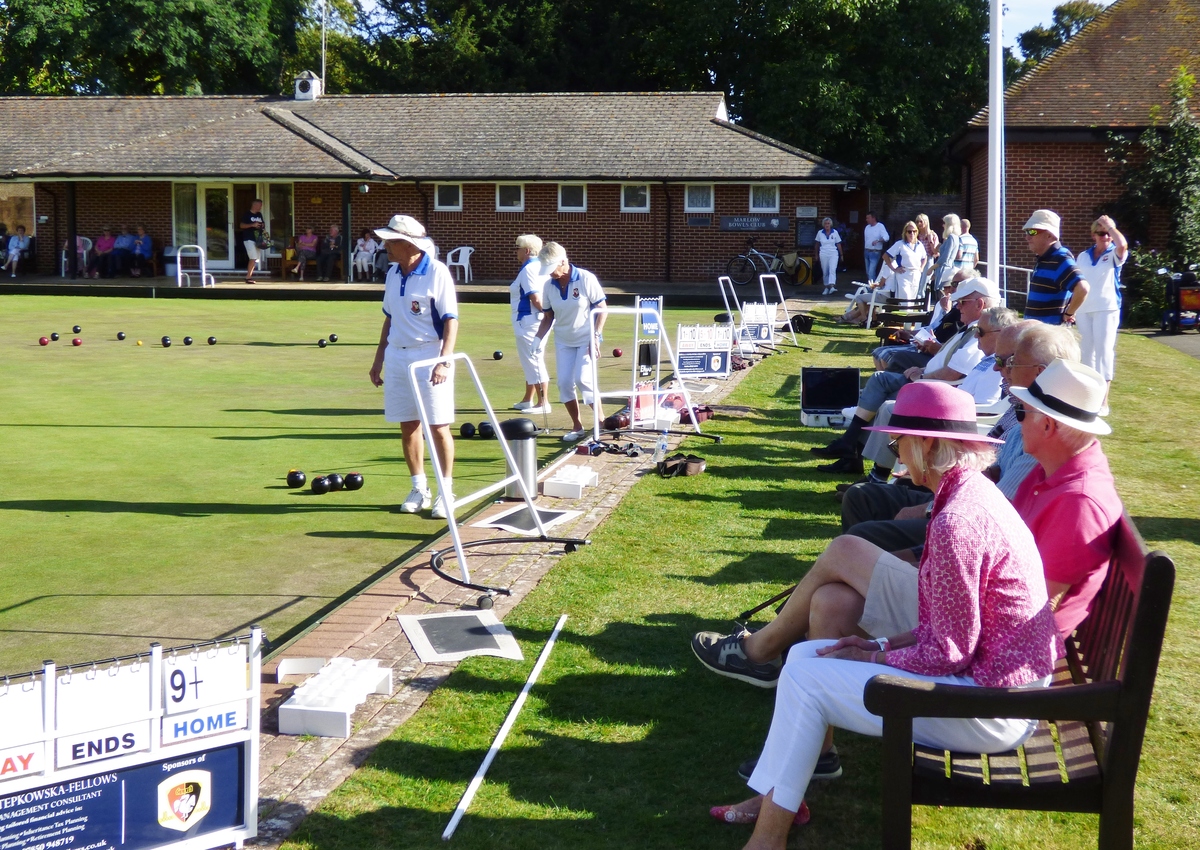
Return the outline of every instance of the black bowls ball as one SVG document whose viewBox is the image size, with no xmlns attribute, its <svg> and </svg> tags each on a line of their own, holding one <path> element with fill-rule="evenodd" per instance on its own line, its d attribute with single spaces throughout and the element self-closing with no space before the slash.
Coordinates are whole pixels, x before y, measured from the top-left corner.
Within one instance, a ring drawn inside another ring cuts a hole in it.
<svg viewBox="0 0 1200 850">
<path fill-rule="evenodd" d="M 333 473 L 326 476 L 330 491 L 335 492 L 342 490 L 344 485 L 344 479 L 339 473 Z"/>
<path fill-rule="evenodd" d="M 172 344 L 172 339 L 168 336 L 163 336 L 161 339 L 161 343 L 164 348 L 169 348 Z"/>
<path fill-rule="evenodd" d="M 52 333 L 49 338 L 53 341 L 57 341 L 61 338 L 60 337 L 58 333 Z"/>
<path fill-rule="evenodd" d="M 487 421 L 481 421 L 478 426 L 478 434 L 483 439 L 491 439 L 495 438 L 495 430 L 491 423 Z"/>
<path fill-rule="evenodd" d="M 217 343 L 217 338 L 214 336 L 210 336 L 207 341 L 209 345 L 216 345 Z"/>
<path fill-rule="evenodd" d="M 126 339 L 126 334 L 123 332 L 118 332 L 116 336 L 117 340 L 122 341 Z"/>
<path fill-rule="evenodd" d="M 291 470 L 287 475 L 287 485 L 291 488 L 298 488 L 303 486 L 306 482 L 306 474 L 300 470 Z"/>
<path fill-rule="evenodd" d="M 473 438 L 476 434 L 476 428 L 474 424 L 469 422 L 465 422 L 460 427 L 459 432 L 461 437 L 466 438 Z"/>
<path fill-rule="evenodd" d="M 81 333 L 81 326 L 77 325 L 75 325 L 72 329 L 74 333 L 79 334 L 77 333 Z"/>
<path fill-rule="evenodd" d="M 186 346 L 191 346 L 193 343 L 193 338 L 189 336 L 185 336 L 183 341 Z"/>
<path fill-rule="evenodd" d="M 345 475 L 344 484 L 346 490 L 351 491 L 362 489 L 364 483 L 364 479 L 362 474 L 358 472 L 352 472 Z"/>
<path fill-rule="evenodd" d="M 313 479 L 310 485 L 311 491 L 316 494 L 321 495 L 328 493 L 330 490 L 330 483 L 326 477 L 318 477 Z"/>
<path fill-rule="evenodd" d="M 331 333 L 328 337 L 329 342 L 334 343 L 338 342 L 338 335 L 335 333 Z"/>
<path fill-rule="evenodd" d="M 498 361 L 503 359 L 504 354 L 503 351 L 497 350 L 493 352 L 493 359 Z"/>
<path fill-rule="evenodd" d="M 323 338 L 319 339 L 317 344 L 319 348 L 325 348 L 328 344 L 326 339 Z"/>
</svg>

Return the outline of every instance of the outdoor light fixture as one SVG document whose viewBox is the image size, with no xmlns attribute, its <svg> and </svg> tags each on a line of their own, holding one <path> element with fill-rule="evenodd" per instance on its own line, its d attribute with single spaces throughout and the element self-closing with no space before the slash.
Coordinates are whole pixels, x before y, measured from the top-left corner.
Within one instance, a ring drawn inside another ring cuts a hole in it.
<svg viewBox="0 0 1200 850">
<path fill-rule="evenodd" d="M 358 188 L 359 192 L 366 195 L 369 191 L 369 184 L 365 183 L 361 183 Z"/>
</svg>

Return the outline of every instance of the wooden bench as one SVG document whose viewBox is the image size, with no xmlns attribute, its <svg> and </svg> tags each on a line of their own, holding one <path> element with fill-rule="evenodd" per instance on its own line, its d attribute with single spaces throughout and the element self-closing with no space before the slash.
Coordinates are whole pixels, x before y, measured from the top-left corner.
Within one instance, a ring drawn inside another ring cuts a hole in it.
<svg viewBox="0 0 1200 850">
<path fill-rule="evenodd" d="M 889 675 L 876 676 L 866 686 L 863 699 L 869 711 L 883 717 L 883 847 L 887 850 L 911 847 L 911 805 L 920 805 L 1100 813 L 1098 846 L 1103 850 L 1132 847 L 1135 781 L 1174 583 L 1175 566 L 1163 552 L 1148 553 L 1127 514 L 1115 530 L 1115 548 L 1108 574 L 1089 615 L 1067 642 L 1068 654 L 1052 687 L 1034 690 L 964 687 L 916 682 Z M 913 717 L 992 717 L 1040 719 L 1036 733 L 1019 750 L 989 755 L 947 753 L 912 744 Z"/>
</svg>

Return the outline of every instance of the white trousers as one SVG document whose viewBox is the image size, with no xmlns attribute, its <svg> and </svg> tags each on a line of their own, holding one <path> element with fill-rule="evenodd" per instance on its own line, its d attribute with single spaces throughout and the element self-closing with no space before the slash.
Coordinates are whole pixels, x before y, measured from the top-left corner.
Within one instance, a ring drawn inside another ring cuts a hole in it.
<svg viewBox="0 0 1200 850">
<path fill-rule="evenodd" d="M 1115 347 L 1120 315 L 1120 310 L 1106 310 L 1104 311 L 1078 312 L 1075 317 L 1077 327 L 1080 333 L 1081 363 L 1090 366 L 1110 381 L 1114 378 Z"/>
<path fill-rule="evenodd" d="M 823 251 L 819 252 L 819 257 L 822 268 L 824 285 L 828 287 L 836 286 L 836 275 L 839 256 L 836 250 L 831 252 Z"/>
<path fill-rule="evenodd" d="M 525 383 L 529 385 L 540 385 L 548 382 L 549 376 L 545 361 L 544 346 L 535 356 L 533 349 L 537 331 L 540 325 L 540 320 L 535 313 L 519 321 L 513 322 L 517 353 L 524 375 Z"/>
<path fill-rule="evenodd" d="M 557 380 L 561 403 L 576 401 L 576 385 L 583 389 L 583 403 L 591 405 L 593 402 L 592 359 L 590 342 L 579 346 L 564 346 L 556 342 Z"/>
<path fill-rule="evenodd" d="M 797 812 L 819 757 L 827 725 L 881 738 L 883 719 L 870 713 L 863 705 L 863 688 L 872 677 L 884 673 L 921 681 L 973 686 L 973 680 L 966 676 L 925 676 L 878 664 L 817 657 L 816 649 L 836 643 L 831 640 L 808 641 L 792 647 L 778 683 L 774 713 L 763 753 L 748 783 L 753 790 L 764 795 L 773 790 L 774 803 L 790 811 Z M 1020 745 L 1034 732 L 1037 722 L 1032 720 L 914 718 L 913 739 L 918 744 L 956 751 L 979 753 L 1003 752 Z M 1028 687 L 1048 685 L 1051 677 L 1046 677 Z"/>
<path fill-rule="evenodd" d="M 368 277 L 372 274 L 374 255 L 370 252 L 359 251 L 355 253 L 354 258 L 355 269 L 362 275 Z"/>
</svg>

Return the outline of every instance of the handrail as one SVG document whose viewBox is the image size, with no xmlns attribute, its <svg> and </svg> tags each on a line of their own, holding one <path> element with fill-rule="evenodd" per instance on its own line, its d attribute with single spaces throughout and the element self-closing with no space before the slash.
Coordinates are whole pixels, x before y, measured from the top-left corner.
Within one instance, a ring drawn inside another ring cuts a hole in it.
<svg viewBox="0 0 1200 850">
<path fill-rule="evenodd" d="M 1004 272 L 1010 271 L 1024 273 L 1025 275 L 1025 284 L 1024 297 L 1028 300 L 1031 278 L 1034 270 L 1018 266 L 1005 264 L 998 264 L 998 268 Z M 1007 274 L 1005 274 L 1002 280 L 993 280 L 1000 289 L 1001 297 L 1001 303 L 1007 307 L 1008 295 L 1010 290 L 1007 285 Z M 985 268 L 989 266 L 988 261 L 980 261 L 976 264 Z"/>
</svg>

